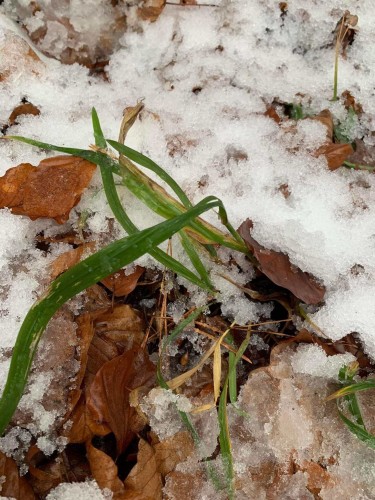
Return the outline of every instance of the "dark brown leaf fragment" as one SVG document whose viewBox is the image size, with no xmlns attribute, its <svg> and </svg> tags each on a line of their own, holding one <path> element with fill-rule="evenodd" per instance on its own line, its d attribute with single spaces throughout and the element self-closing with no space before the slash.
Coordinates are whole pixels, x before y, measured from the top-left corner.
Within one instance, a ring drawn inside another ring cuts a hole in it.
<svg viewBox="0 0 375 500">
<path fill-rule="evenodd" d="M 317 283 L 314 277 L 291 264 L 288 256 L 283 253 L 267 249 L 262 246 L 251 236 L 250 232 L 253 226 L 251 221 L 248 219 L 243 222 L 238 230 L 239 233 L 244 240 L 247 246 L 257 259 L 260 265 L 260 270 L 274 283 L 291 291 L 299 299 L 308 304 L 317 304 L 323 300 L 325 292 L 325 287 Z"/>
</svg>

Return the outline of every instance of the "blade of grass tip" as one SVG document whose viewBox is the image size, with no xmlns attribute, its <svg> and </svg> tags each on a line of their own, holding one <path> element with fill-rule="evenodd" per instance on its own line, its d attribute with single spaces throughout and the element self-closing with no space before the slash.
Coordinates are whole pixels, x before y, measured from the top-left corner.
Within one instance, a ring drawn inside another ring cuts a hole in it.
<svg viewBox="0 0 375 500">
<path fill-rule="evenodd" d="M 375 388 L 375 380 L 369 380 L 361 382 L 360 382 L 353 384 L 347 386 L 340 389 L 328 397 L 326 401 L 331 400 L 339 397 L 343 397 L 347 395 L 366 390 Z"/>
<path fill-rule="evenodd" d="M 5 136 L 0 139 L 7 140 L 13 140 L 31 145 L 37 147 L 41 149 L 53 151 L 60 152 L 71 155 L 80 157 L 89 161 L 93 163 L 98 164 L 98 159 L 101 159 L 101 161 L 106 163 L 112 170 L 112 171 L 118 175 L 121 175 L 120 169 L 117 163 L 108 156 L 101 152 L 89 150 L 59 146 L 28 138 L 20 136 Z"/>
<path fill-rule="evenodd" d="M 0 436 L 4 432 L 12 417 L 24 390 L 31 365 L 39 340 L 49 321 L 57 310 L 68 300 L 94 284 L 145 254 L 180 230 L 192 219 L 209 209 L 217 207 L 219 200 L 203 200 L 183 215 L 161 223 L 136 234 L 126 237 L 111 244 L 77 264 L 58 277 L 50 286 L 42 298 L 34 304 L 27 314 L 21 326 L 14 348 L 7 379 L 0 401 Z"/>
<path fill-rule="evenodd" d="M 105 193 L 110 207 L 116 219 L 129 234 L 134 234 L 140 231 L 130 219 L 123 207 L 118 195 L 112 171 L 104 164 L 100 162 L 99 165 Z M 170 269 L 196 285 L 208 291 L 213 291 L 214 289 L 209 280 L 203 279 L 200 280 L 197 276 L 175 259 L 160 249 L 155 248 L 149 254 L 164 266 Z M 99 118 L 94 107 L 92 110 L 92 121 L 96 145 L 104 150 L 106 143 L 100 124 Z"/>
</svg>

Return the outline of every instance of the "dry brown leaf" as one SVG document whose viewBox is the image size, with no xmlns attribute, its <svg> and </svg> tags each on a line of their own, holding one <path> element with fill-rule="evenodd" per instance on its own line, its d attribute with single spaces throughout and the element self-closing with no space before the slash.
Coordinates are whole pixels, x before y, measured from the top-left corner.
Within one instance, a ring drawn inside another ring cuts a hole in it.
<svg viewBox="0 0 375 500">
<path fill-rule="evenodd" d="M 124 483 L 125 488 L 127 492 L 132 492 L 133 494 L 132 498 L 142 500 L 149 497 L 150 499 L 157 500 L 162 500 L 162 479 L 158 467 L 155 451 L 151 445 L 141 438 L 138 447 L 137 463 L 130 472 Z"/>
<path fill-rule="evenodd" d="M 81 158 L 63 155 L 43 160 L 38 167 L 25 163 L 9 169 L 0 179 L 0 208 L 9 207 L 15 215 L 25 215 L 34 220 L 41 217 L 51 218 L 61 224 L 68 220 L 70 211 L 79 201 L 83 191 L 89 183 L 96 167 L 95 165 Z"/>
<path fill-rule="evenodd" d="M 280 342 L 280 344 L 289 345 L 295 343 L 300 344 L 298 343 L 310 344 L 312 343 L 320 346 L 324 350 L 327 355 L 336 355 L 338 352 L 338 350 L 334 348 L 334 346 L 326 341 L 324 341 L 318 336 L 313 334 L 306 329 L 301 329 L 295 337 L 288 338 L 287 340 Z"/>
<path fill-rule="evenodd" d="M 162 474 L 163 478 L 175 469 L 178 464 L 183 462 L 195 451 L 194 443 L 189 433 L 184 431 L 177 433 L 169 438 L 154 445 L 155 455 L 158 471 Z"/>
<path fill-rule="evenodd" d="M 134 344 L 141 344 L 144 338 L 144 323 L 138 312 L 129 305 L 119 304 L 111 310 L 103 312 L 95 317 L 95 329 L 102 339 L 110 340 L 116 342 L 117 345 L 122 347 L 123 351 L 132 348 Z"/>
<path fill-rule="evenodd" d="M 0 452 L 0 477 L 2 478 L 0 486 L 0 497 L 7 497 L 22 500 L 34 500 L 36 497 L 31 487 L 28 483 L 25 477 L 20 477 L 17 466 L 14 460 L 6 456 L 4 453 Z"/>
<path fill-rule="evenodd" d="M 142 5 L 142 7 L 138 8 L 137 13 L 141 19 L 153 22 L 158 18 L 164 8 L 166 0 L 145 0 Z"/>
<path fill-rule="evenodd" d="M 334 129 L 333 118 L 331 113 L 329 110 L 325 109 L 315 116 L 306 118 L 306 120 L 311 120 L 318 121 L 324 125 L 326 127 L 327 131 L 327 141 L 332 142 L 333 138 L 333 127 Z"/>
<path fill-rule="evenodd" d="M 308 304 L 317 304 L 323 300 L 325 292 L 325 287 L 317 283 L 314 277 L 291 264 L 289 258 L 286 254 L 266 249 L 257 243 L 255 239 L 251 237 L 250 232 L 253 226 L 251 221 L 248 219 L 243 222 L 238 230 L 239 233 L 244 240 L 247 246 L 257 259 L 260 265 L 260 270 L 274 283 L 289 290 L 298 298 Z"/>
<path fill-rule="evenodd" d="M 112 430 L 116 437 L 118 454 L 124 451 L 134 436 L 134 432 L 141 429 L 134 429 L 132 420 L 136 415 L 136 410 L 129 405 L 129 395 L 132 390 L 142 386 L 153 387 L 155 380 L 155 366 L 150 360 L 147 353 L 139 347 L 134 347 L 123 354 L 104 364 L 99 370 L 89 388 L 87 399 L 87 408 L 90 420 L 96 424 L 88 423 L 93 432 L 103 436 Z"/>
<path fill-rule="evenodd" d="M 122 297 L 127 295 L 133 291 L 136 287 L 139 279 L 146 269 L 140 266 L 135 266 L 134 271 L 129 274 L 126 273 L 126 270 L 121 270 L 117 272 L 112 274 L 106 278 L 101 281 L 113 294 L 116 297 Z"/>
<path fill-rule="evenodd" d="M 351 144 L 345 144 L 331 143 L 320 146 L 315 152 L 314 156 L 318 157 L 324 155 L 328 163 L 328 167 L 331 171 L 335 170 L 340 167 L 343 163 L 349 156 L 353 154 L 354 150 Z"/>
<path fill-rule="evenodd" d="M 11 113 L 8 119 L 8 123 L 10 126 L 15 124 L 16 121 L 19 116 L 24 115 L 33 115 L 35 116 L 40 114 L 40 110 L 34 105 L 32 103 L 26 102 L 26 103 L 19 104 L 21 105 L 15 107 Z"/>
<path fill-rule="evenodd" d="M 113 498 L 117 500 L 124 499 L 125 497 L 125 489 L 123 483 L 118 476 L 118 469 L 111 457 L 96 448 L 88 441 L 86 444 L 87 457 L 90 464 L 91 472 L 93 477 L 97 482 L 101 489 L 108 488 L 113 492 Z"/>
<path fill-rule="evenodd" d="M 51 279 L 54 279 L 62 273 L 71 267 L 76 264 L 81 260 L 84 253 L 88 250 L 93 250 L 95 247 L 95 242 L 89 242 L 69 251 L 65 252 L 57 257 L 51 264 Z"/>
<path fill-rule="evenodd" d="M 28 451 L 26 457 L 26 461 L 29 467 L 30 481 L 34 492 L 40 497 L 45 497 L 51 489 L 55 488 L 59 484 L 64 481 L 64 466 L 61 461 L 53 459 L 46 461 L 46 457 L 39 449 L 36 445 L 32 445 Z"/>
</svg>

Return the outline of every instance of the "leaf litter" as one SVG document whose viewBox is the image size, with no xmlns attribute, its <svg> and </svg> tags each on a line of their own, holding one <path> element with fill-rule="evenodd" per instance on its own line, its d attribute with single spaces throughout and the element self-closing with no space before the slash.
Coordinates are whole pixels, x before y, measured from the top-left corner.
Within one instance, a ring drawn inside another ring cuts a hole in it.
<svg viewBox="0 0 375 500">
<path fill-rule="evenodd" d="M 267 2 L 253 6 L 260 25 L 247 32 L 241 25 L 254 16 L 235 3 L 231 9 L 221 5 L 220 12 L 232 19 L 232 34 L 227 32 L 231 24 L 221 26 L 214 4 L 195 12 L 163 3 L 146 5 L 142 15 L 153 21 L 161 14 L 154 27 L 141 21 L 139 30 L 125 35 L 128 42 L 128 64 L 139 59 L 139 40 L 160 42 L 145 60 L 152 64 L 160 83 L 153 83 L 159 100 L 161 94 L 182 96 L 196 109 L 198 106 L 208 125 L 198 125 L 185 110 L 159 106 L 152 90 L 144 86 L 152 110 L 142 114 L 130 143 L 166 164 L 170 172 L 191 173 L 177 176 L 192 197 L 205 193 L 213 181 L 220 192 L 229 192 L 225 202 L 238 226 L 249 217 L 243 237 L 258 261 L 250 263 L 234 254 L 219 249 L 220 264 L 210 264 L 212 275 L 220 276 L 230 268 L 230 280 L 214 279 L 220 290 L 221 310 L 217 311 L 226 323 L 213 333 L 214 341 L 201 341 L 200 326 L 172 344 L 167 363 L 170 373 L 176 378 L 199 362 L 206 351 L 216 345 L 216 383 L 212 383 L 212 359 L 176 394 L 181 399 L 194 393 L 194 407 L 213 399 L 219 373 L 223 383 L 230 363 L 225 353 L 220 371 L 218 368 L 219 354 L 227 351 L 229 345 L 217 341 L 235 318 L 240 324 L 233 328 L 235 352 L 248 329 L 255 340 L 253 345 L 272 347 L 270 366 L 257 349 L 244 351 L 255 365 L 241 364 L 238 375 L 240 385 L 239 406 L 228 405 L 237 495 L 247 498 L 370 498 L 373 481 L 367 465 L 372 460 L 368 450 L 349 435 L 332 407 L 322 402 L 333 391 L 340 365 L 349 362 L 352 350 L 362 359 L 362 376 L 373 371 L 371 357 L 374 357 L 370 333 L 371 314 L 367 320 L 368 303 L 361 290 L 371 297 L 371 246 L 365 236 L 366 210 L 371 210 L 373 180 L 362 173 L 343 172 L 344 162 L 363 165 L 361 158 L 353 159 L 353 142 L 338 143 L 338 138 L 367 137 L 356 140 L 366 152 L 372 150 L 371 136 L 368 132 L 372 103 L 368 100 L 368 81 L 359 88 L 346 68 L 353 67 L 366 38 L 366 4 L 358 10 L 359 17 L 333 8 L 328 14 L 322 4 L 317 9 L 309 4 L 302 13 L 290 3 L 272 11 Z M 190 446 L 177 433 L 159 442 L 165 427 L 173 427 L 179 416 L 172 411 L 172 395 L 164 394 L 166 414 L 150 428 L 137 403 L 149 390 L 138 380 L 132 394 L 131 364 L 122 362 L 141 352 L 146 366 L 155 367 L 161 324 L 171 327 L 191 305 L 202 303 L 202 297 L 183 281 L 177 288 L 168 282 L 162 296 L 167 298 L 168 309 L 157 311 L 159 285 L 146 277 L 154 262 L 144 257 L 135 268 L 127 269 L 101 281 L 71 303 L 62 321 L 72 332 L 64 337 L 57 326 L 51 325 L 49 348 L 35 364 L 34 373 L 52 370 L 61 352 L 61 366 L 74 365 L 62 399 L 68 411 L 56 420 L 63 430 L 39 436 L 38 443 L 44 451 L 30 447 L 30 475 L 51 485 L 43 490 L 30 480 L 35 492 L 48 495 L 48 490 L 65 481 L 67 489 L 59 496 L 59 488 L 49 494 L 49 498 L 71 498 L 67 483 L 92 475 L 100 488 L 110 488 L 115 498 L 219 498 L 190 439 Z M 58 166 L 53 159 L 40 161 L 36 154 L 4 146 L 7 155 L 28 163 L 18 180 L 15 174 L 4 174 L 5 193 L 11 184 L 6 175 L 13 175 L 16 187 L 2 205 L 34 220 L 47 217 L 64 226 L 58 230 L 54 222 L 19 220 L 29 241 L 42 230 L 50 246 L 46 256 L 52 265 L 52 275 L 58 275 L 100 245 L 106 222 L 111 216 L 93 172 L 73 191 L 71 178 L 59 185 L 62 201 L 52 205 L 45 190 L 56 193 L 49 177 Z M 215 58 L 228 57 L 225 61 L 243 57 L 232 50 L 232 35 L 252 42 L 257 59 L 248 62 L 262 68 L 262 79 L 271 83 L 258 95 L 237 101 L 247 77 L 239 71 L 231 78 L 230 102 L 219 93 L 229 73 Z M 52 83 L 51 88 L 59 89 L 38 55 L 8 31 L 4 54 L 15 50 L 25 59 L 24 68 L 10 63 L 0 80 L 16 85 L 17 73 L 33 82 L 34 74 Z M 328 99 L 326 66 L 321 70 L 316 67 L 327 56 L 321 40 L 339 39 L 344 56 L 342 77 L 351 82 L 339 102 L 331 104 Z M 55 112 L 32 83 L 30 99 L 41 112 L 29 118 L 18 110 L 9 124 L 24 135 L 35 134 L 35 124 L 56 122 Z M 51 23 L 42 37 L 36 28 L 34 41 L 47 52 L 67 63 L 78 60 L 95 70 L 96 46 L 70 54 L 59 44 L 53 45 Z M 206 456 L 222 472 L 218 444 L 217 412 L 211 410 L 193 417 L 205 441 Z M 287 86 L 267 68 L 267 38 L 276 37 L 289 56 L 283 68 Z M 77 110 L 85 111 L 75 94 L 69 91 L 67 106 L 72 116 L 65 130 L 67 138 L 76 140 L 76 133 L 87 143 L 84 121 L 80 121 Z M 120 64 L 121 50 L 112 39 L 105 48 L 118 47 L 106 72 L 124 85 Z M 219 97 L 221 116 L 229 133 L 209 119 L 210 92 Z M 79 67 L 68 70 L 77 77 L 82 88 L 93 87 L 114 103 L 94 80 L 88 83 Z M 71 10 L 73 24 L 60 30 L 70 32 L 74 44 L 79 38 L 77 12 Z M 128 200 L 131 212 L 141 227 L 145 214 L 136 200 Z M 202 63 L 192 63 L 186 55 L 199 39 Z M 178 455 L 167 468 L 159 451 L 170 440 L 171 455 Z M 105 498 L 94 483 L 84 483 L 79 493 Z M 128 83 L 132 100 L 139 97 L 132 88 L 144 88 L 130 69 Z M 172 142 L 173 155 L 159 156 L 160 142 L 179 137 Z M 23 189 L 37 168 L 41 177 L 31 194 Z M 33 427 L 38 414 L 16 418 L 38 437 Z M 85 233 L 78 234 L 81 213 L 97 206 L 85 223 Z M 298 102 L 291 105 L 297 123 L 282 115 L 283 103 Z M 264 113 L 264 102 L 280 102 L 268 107 L 267 116 L 277 123 L 277 128 L 259 118 Z M 38 23 L 33 14 L 26 13 L 26 27 L 31 34 Z M 318 181 L 332 189 L 333 204 L 319 190 Z M 315 325 L 335 342 L 323 341 L 311 333 Z M 206 34 L 194 35 L 192 26 L 207 21 Z M 321 228 L 312 215 L 316 209 L 330 224 Z M 76 230 L 76 238 L 57 241 L 54 236 Z M 121 22 L 121 8 L 113 6 L 111 22 Z M 265 212 L 244 200 L 264 199 Z M 362 408 L 366 411 L 371 405 L 371 395 L 365 394 Z M 299 172 L 298 182 L 287 168 L 288 161 Z M 303 21 L 307 33 L 298 35 L 294 29 Z M 273 161 L 258 152 L 262 142 Z M 196 82 L 192 76 L 198 74 L 194 65 L 201 64 L 201 78 Z M 21 266 L 15 272 L 17 286 L 25 268 Z M 67 439 L 48 457 L 61 435 Z M 289 347 L 275 347 L 286 334 Z M 181 248 L 173 242 L 176 257 L 183 260 Z M 48 131 L 51 142 L 58 141 L 51 125 Z M 41 472 L 31 462 L 41 455 Z M 118 227 L 112 227 L 108 238 L 118 237 Z M 359 118 L 352 123 L 348 118 L 351 108 Z M 61 460 L 76 476 L 61 471 Z M 183 72 L 183 61 L 191 68 L 190 76 Z M 234 119 L 239 120 L 247 135 L 242 135 Z M 265 323 L 266 335 L 253 323 Z M 55 394 L 51 382 L 45 400 Z M 127 415 L 136 427 L 128 432 Z M 218 40 L 216 29 L 225 33 L 224 41 Z M 365 228 L 355 233 L 353 220 Z M 369 51 L 364 62 L 371 74 Z M 169 46 L 177 46 L 171 57 L 166 49 Z M 193 171 L 190 164 L 198 163 L 202 170 Z M 353 232 L 342 240 L 340 230 Z M 296 324 L 283 323 L 291 314 Z M 72 458 L 78 455 L 79 475 Z M 137 347 L 147 337 L 147 349 Z M 248 123 L 242 111 L 245 108 L 251 117 Z M 12 449 L 10 443 L 3 445 L 8 454 Z M 59 66 L 64 81 L 67 69 Z M 342 213 L 344 217 L 332 218 L 332 213 Z M 309 328 L 299 333 L 297 324 Z M 305 80 L 293 71 L 293 63 Z M 29 396 L 34 405 L 38 393 Z M 43 165 L 51 166 L 42 176 Z M 139 315 L 149 324 L 147 331 Z M 322 91 L 316 95 L 316 81 Z M 218 135 L 213 139 L 209 126 Z M 229 178 L 235 189 L 228 189 Z"/>
</svg>

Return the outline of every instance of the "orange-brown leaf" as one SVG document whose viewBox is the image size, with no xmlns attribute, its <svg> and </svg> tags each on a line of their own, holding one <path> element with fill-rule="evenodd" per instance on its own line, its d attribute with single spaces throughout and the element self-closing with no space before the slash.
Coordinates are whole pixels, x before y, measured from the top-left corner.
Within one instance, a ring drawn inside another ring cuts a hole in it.
<svg viewBox="0 0 375 500">
<path fill-rule="evenodd" d="M 340 167 L 347 158 L 353 153 L 353 149 L 351 144 L 343 144 L 332 143 L 328 144 L 324 144 L 316 150 L 315 155 L 316 156 L 324 155 L 327 160 L 329 169 L 333 171 Z"/>
<path fill-rule="evenodd" d="M 111 310 L 103 312 L 95 318 L 95 329 L 102 338 L 109 339 L 124 346 L 123 350 L 127 350 L 133 347 L 134 344 L 141 344 L 144 338 L 144 323 L 138 312 L 129 305 L 119 304 Z"/>
<path fill-rule="evenodd" d="M 147 353 L 139 347 L 134 347 L 123 354 L 104 364 L 97 373 L 89 388 L 87 400 L 87 409 L 91 420 L 97 425 L 107 427 L 116 435 L 118 453 L 124 451 L 134 436 L 134 431 L 132 427 L 132 419 L 137 412 L 129 403 L 129 394 L 134 389 L 142 386 L 153 387 L 155 380 L 155 366 L 150 360 Z"/>
<path fill-rule="evenodd" d="M 129 474 L 124 483 L 127 492 L 132 492 L 133 496 L 130 498 L 141 500 L 147 497 L 154 500 L 162 500 L 162 482 L 161 475 L 158 469 L 154 448 L 144 440 L 142 438 L 139 443 L 137 462 Z"/>
<path fill-rule="evenodd" d="M 101 281 L 113 294 L 116 297 L 121 297 L 127 295 L 133 291 L 137 285 L 139 279 L 146 269 L 140 266 L 135 266 L 135 270 L 128 275 L 125 270 L 121 270 L 117 272 L 112 274 L 106 278 Z"/>
<path fill-rule="evenodd" d="M 7 497 L 25 500 L 33 500 L 36 498 L 32 490 L 25 477 L 20 477 L 17 466 L 14 460 L 8 457 L 0 451 L 0 477 L 4 479 L 1 483 L 1 497 Z"/>
<path fill-rule="evenodd" d="M 124 498 L 125 488 L 118 476 L 118 469 L 111 457 L 96 448 L 89 442 L 86 445 L 87 456 L 90 466 L 92 475 L 101 489 L 107 488 L 111 490 L 116 499 Z"/>
<path fill-rule="evenodd" d="M 76 248 L 63 253 L 56 258 L 51 264 L 51 278 L 54 279 L 62 273 L 71 267 L 76 264 L 81 260 L 83 255 L 86 250 L 93 249 L 95 246 L 95 242 L 90 242 L 80 246 Z"/>
<path fill-rule="evenodd" d="M 266 249 L 258 243 L 249 233 L 254 224 L 248 219 L 242 223 L 238 231 L 244 240 L 247 246 L 253 253 L 260 265 L 260 270 L 274 283 L 291 291 L 297 297 L 307 304 L 316 304 L 323 300 L 325 292 L 325 288 L 316 281 L 314 277 L 291 264 L 288 256 L 283 253 Z"/>
<path fill-rule="evenodd" d="M 139 17 L 144 20 L 147 20 L 153 22 L 158 18 L 164 8 L 166 0 L 144 0 L 142 7 L 138 8 L 137 12 Z"/>
<path fill-rule="evenodd" d="M 9 207 L 15 215 L 25 215 L 33 220 L 43 217 L 53 218 L 57 223 L 63 223 L 68 220 L 70 211 L 79 201 L 83 191 L 89 183 L 96 167 L 92 163 L 80 158 L 72 156 L 58 156 L 41 161 L 38 167 L 25 163 L 9 169 L 0 179 L 0 208 Z"/>
</svg>

